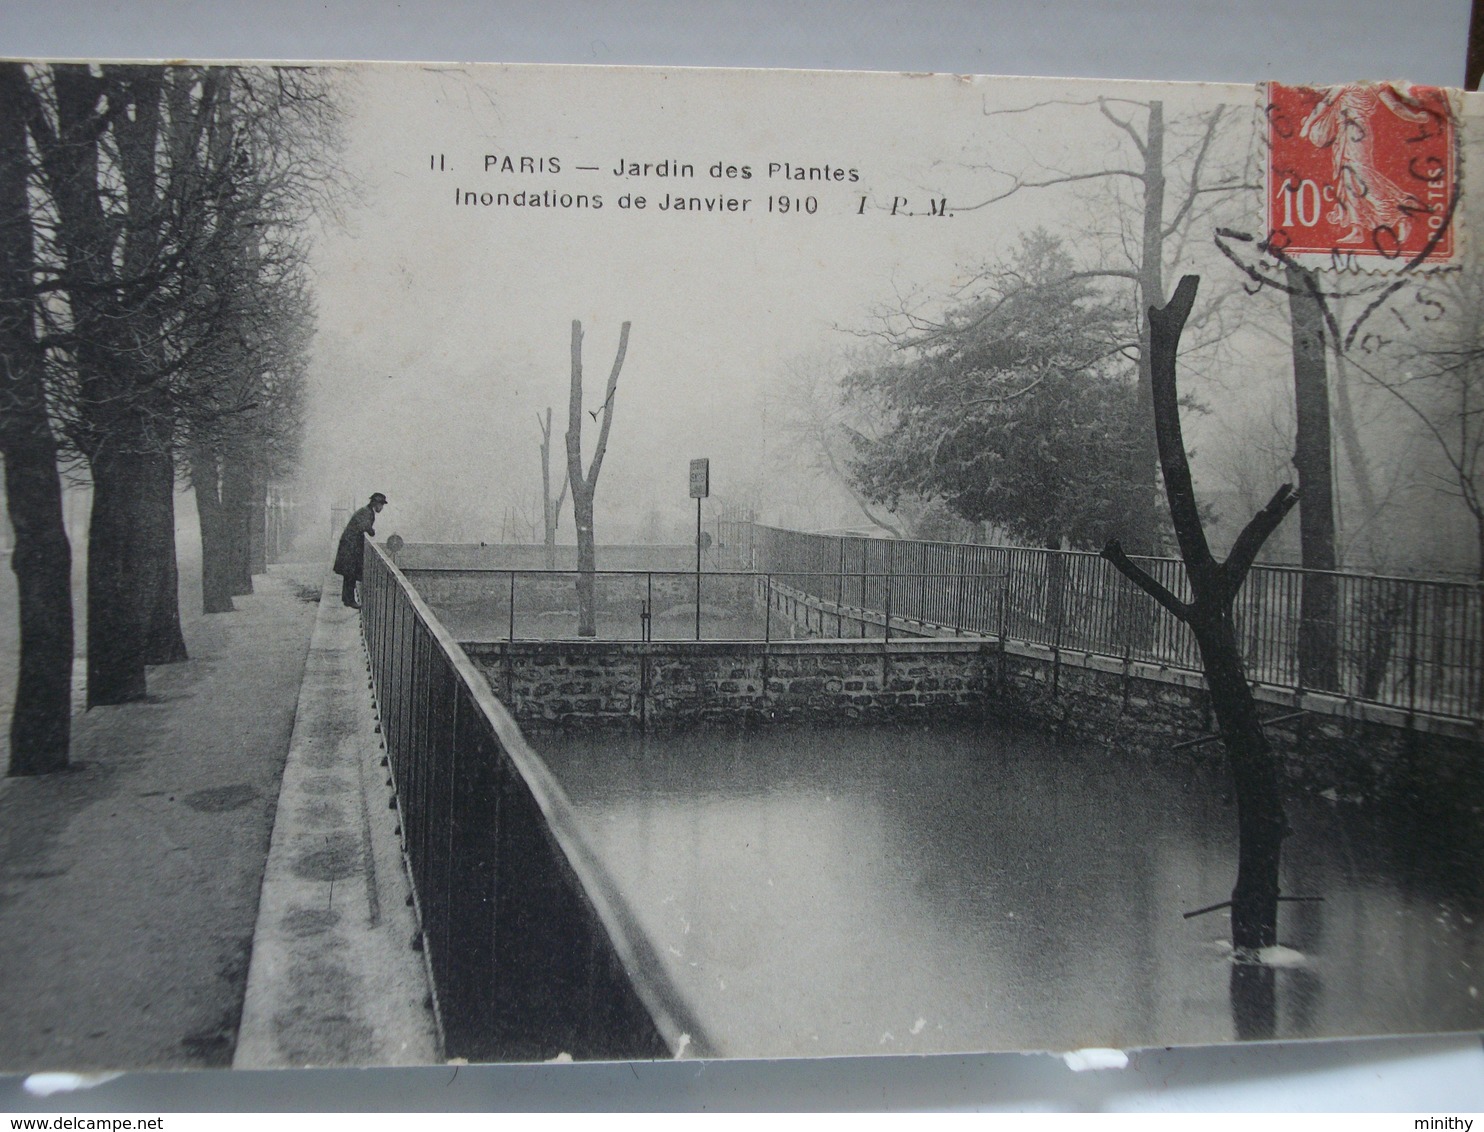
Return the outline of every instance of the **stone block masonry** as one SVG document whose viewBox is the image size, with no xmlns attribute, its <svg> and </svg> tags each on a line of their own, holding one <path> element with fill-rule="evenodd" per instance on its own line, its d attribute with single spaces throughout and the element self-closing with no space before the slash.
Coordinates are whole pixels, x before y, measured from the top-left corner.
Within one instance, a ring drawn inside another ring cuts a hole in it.
<svg viewBox="0 0 1484 1132">
<path fill-rule="evenodd" d="M 520 641 L 464 644 L 465 650 L 521 725 L 610 725 L 664 728 L 705 723 L 897 721 L 954 715 L 979 715 L 986 701 L 986 655 L 980 641 L 893 641 L 803 641 L 767 642 L 620 642 Z"/>
<path fill-rule="evenodd" d="M 1479 723 L 1418 715 L 1314 692 L 1300 694 L 1259 686 L 1254 690 L 1264 717 L 1281 720 L 1266 732 L 1285 762 L 1288 781 L 1296 787 L 1353 799 L 1406 796 L 1448 797 L 1450 804 L 1484 813 L 1484 740 Z M 987 660 L 986 718 L 1038 724 L 1074 738 L 1135 750 L 1168 749 L 1185 742 L 1192 758 L 1221 757 L 1220 741 L 1195 742 L 1212 737 L 1216 726 L 1203 679 L 1194 672 L 1080 653 L 1060 653 L 1037 645 L 1011 644 L 1002 653 L 992 644 L 985 647 L 996 655 Z"/>
<path fill-rule="evenodd" d="M 853 723 L 920 721 L 951 716 L 1042 727 L 1075 739 L 1134 749 L 1163 750 L 1211 736 L 1215 726 L 1203 681 L 1196 673 L 1013 642 L 960 639 L 851 640 L 809 639 L 771 642 L 663 642 L 529 641 L 470 643 L 463 646 L 498 695 L 524 727 L 611 726 L 660 729 L 706 724 L 745 726 L 778 722 Z M 1358 798 L 1416 790 L 1419 775 L 1470 806 L 1484 799 L 1484 751 L 1477 723 L 1421 717 L 1313 693 L 1303 695 L 1258 688 L 1270 718 L 1303 714 L 1271 727 L 1268 734 L 1285 758 L 1293 785 Z M 1192 758 L 1221 757 L 1219 741 L 1188 747 Z"/>
</svg>

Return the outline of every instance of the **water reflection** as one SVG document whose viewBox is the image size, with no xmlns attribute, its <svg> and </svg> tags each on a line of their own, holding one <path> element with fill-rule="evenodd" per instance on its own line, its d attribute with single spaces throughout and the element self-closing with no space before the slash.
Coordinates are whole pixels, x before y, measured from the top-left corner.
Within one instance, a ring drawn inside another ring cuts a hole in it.
<svg viewBox="0 0 1484 1132">
<path fill-rule="evenodd" d="M 1181 913 L 1229 896 L 1236 853 L 1234 821 L 1218 759 L 1137 757 L 1030 736 L 968 730 L 792 729 L 743 734 L 707 733 L 678 736 L 535 736 L 596 846 L 698 1014 L 729 1055 L 766 1056 L 1140 1045 L 1477 1028 L 1484 1023 L 1478 992 L 1477 855 L 1456 840 L 1425 855 L 1387 819 L 1323 800 L 1295 801 L 1282 884 L 1286 893 L 1324 896 L 1324 903 L 1283 904 L 1277 967 L 1233 965 L 1224 911 L 1185 921 Z"/>
<path fill-rule="evenodd" d="M 1242 1040 L 1265 1040 L 1276 1038 L 1276 970 L 1269 966 L 1253 963 L 1240 962 L 1231 964 L 1230 989 L 1235 1036 Z"/>
</svg>

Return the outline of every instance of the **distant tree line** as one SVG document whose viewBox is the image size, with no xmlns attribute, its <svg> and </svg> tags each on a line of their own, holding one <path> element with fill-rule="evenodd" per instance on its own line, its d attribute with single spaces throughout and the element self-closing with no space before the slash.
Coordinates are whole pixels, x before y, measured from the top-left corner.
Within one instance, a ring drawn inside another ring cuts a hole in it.
<svg viewBox="0 0 1484 1132">
<path fill-rule="evenodd" d="M 313 310 L 307 278 L 304 220 L 333 187 L 336 113 L 322 76 L 312 69 L 0 63 L 0 435 L 19 595 L 21 665 L 11 732 L 11 774 L 44 773 L 67 765 L 73 644 L 70 551 L 60 514 L 63 476 L 75 474 L 92 486 L 87 582 L 87 704 L 132 702 L 146 695 L 146 666 L 184 660 L 174 533 L 174 494 L 181 482 L 194 486 L 203 543 L 204 612 L 231 610 L 233 594 L 251 593 L 254 551 L 261 557 L 264 489 L 295 462 Z"/>
<path fill-rule="evenodd" d="M 1393 478 L 1456 498 L 1474 525 L 1479 576 L 1484 577 L 1484 429 L 1479 428 L 1484 351 L 1474 266 L 1433 271 L 1424 252 L 1390 275 L 1325 271 L 1296 262 L 1262 234 L 1234 230 L 1228 222 L 1262 214 L 1258 167 L 1264 133 L 1246 116 L 1221 107 L 1169 117 L 1161 103 L 1099 99 L 1058 105 L 1061 113 L 1103 118 L 1120 156 L 1078 154 L 1012 169 L 979 166 L 1002 181 L 979 208 L 1022 194 L 1095 186 L 1084 217 L 1059 230 L 1024 232 L 1010 252 L 913 309 L 903 302 L 881 314 L 874 353 L 851 347 L 788 377 L 801 394 L 785 406 L 793 438 L 813 455 L 796 461 L 837 481 L 875 527 L 892 536 L 943 537 L 958 523 L 991 527 L 1017 543 L 1091 550 L 1116 537 L 1129 555 L 1168 554 L 1177 541 L 1160 495 L 1146 310 L 1164 304 L 1163 277 L 1198 250 L 1227 258 L 1183 328 L 1182 359 L 1189 389 L 1202 380 L 1250 391 L 1253 362 L 1226 345 L 1242 327 L 1289 347 L 1293 379 L 1284 417 L 1262 440 L 1288 457 L 1297 493 L 1302 580 L 1300 666 L 1304 687 L 1335 688 L 1340 675 L 1337 569 L 1386 567 L 1366 547 L 1395 543 L 1394 520 L 1376 484 L 1378 469 L 1391 466 Z M 1230 412 L 1214 422 L 1232 432 L 1265 426 Z M 1455 201 L 1448 203 L 1434 242 L 1449 228 Z M 1044 112 L 1042 104 L 1000 114 Z"/>
</svg>

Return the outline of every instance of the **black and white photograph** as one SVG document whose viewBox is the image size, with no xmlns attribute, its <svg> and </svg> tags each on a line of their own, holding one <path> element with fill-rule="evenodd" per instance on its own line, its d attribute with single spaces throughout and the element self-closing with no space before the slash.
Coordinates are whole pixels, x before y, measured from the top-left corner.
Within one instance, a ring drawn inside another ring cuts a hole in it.
<svg viewBox="0 0 1484 1132">
<path fill-rule="evenodd" d="M 826 71 L 470 64 L 0 62 L 0 451 L 5 471 L 0 623 L 0 1072 L 21 1073 L 1051 1052 L 1113 1058 L 1141 1048 L 1471 1032 L 1484 1027 L 1484 276 L 1473 165 L 1484 159 L 1484 104 L 1476 93 L 1397 80 L 1332 84 L 1150 82 Z"/>
</svg>

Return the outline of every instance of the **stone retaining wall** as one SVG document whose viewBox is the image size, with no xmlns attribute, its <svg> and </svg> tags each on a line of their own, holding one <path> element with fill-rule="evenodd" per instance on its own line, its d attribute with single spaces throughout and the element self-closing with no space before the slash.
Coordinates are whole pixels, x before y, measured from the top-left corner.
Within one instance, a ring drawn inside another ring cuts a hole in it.
<svg viewBox="0 0 1484 1132">
<path fill-rule="evenodd" d="M 927 641 L 893 642 L 888 651 L 880 641 L 680 642 L 635 642 L 518 641 L 468 644 L 464 648 L 521 725 L 609 725 L 667 727 L 703 722 L 735 724 L 778 721 L 881 721 L 980 713 L 986 694 L 985 653 L 977 642 Z"/>
<path fill-rule="evenodd" d="M 1290 783 L 1355 798 L 1405 794 L 1446 795 L 1484 815 L 1484 725 L 1349 700 L 1329 694 L 1258 686 L 1254 691 L 1264 718 L 1299 716 L 1268 727 L 1269 737 L 1286 760 Z M 985 717 L 1048 727 L 1075 738 L 1135 749 L 1162 749 L 1211 736 L 1216 728 L 1203 678 L 1192 671 L 1015 641 L 986 641 Z M 775 590 L 774 611 L 802 622 L 803 632 L 816 623 L 828 630 L 834 607 L 803 595 Z M 942 629 L 893 617 L 893 632 L 931 634 Z M 1190 746 L 1191 757 L 1220 757 L 1219 741 Z"/>
<path fill-rule="evenodd" d="M 895 640 L 885 647 L 879 639 L 752 642 L 636 642 L 524 641 L 465 644 L 470 657 L 523 726 L 675 727 L 701 723 L 740 725 L 805 721 L 839 723 L 935 719 L 950 715 L 1041 726 L 1080 740 L 1137 749 L 1164 749 L 1212 735 L 1215 726 L 1204 685 L 1196 674 L 1023 645 L 964 640 Z M 1269 731 L 1295 785 L 1348 797 L 1372 797 L 1425 786 L 1427 793 L 1445 792 L 1466 806 L 1484 802 L 1484 750 L 1477 728 L 1461 721 L 1408 720 L 1397 711 L 1340 702 L 1313 693 L 1302 698 L 1303 717 L 1272 726 Z M 1264 716 L 1273 718 L 1293 713 L 1293 694 L 1258 690 Z M 1219 741 L 1188 747 L 1191 758 L 1221 757 Z"/>
<path fill-rule="evenodd" d="M 1424 784 L 1428 794 L 1449 793 L 1468 806 L 1484 803 L 1484 744 L 1478 724 L 1421 716 L 1410 719 L 1400 710 L 1348 702 L 1318 693 L 1296 694 L 1260 687 L 1255 691 L 1264 718 L 1300 715 L 1267 728 L 1269 737 L 1285 759 L 1291 784 L 1354 799 L 1398 794 Z M 984 710 L 987 717 L 1036 722 L 1073 737 L 1134 749 L 1164 749 L 1212 735 L 1216 726 L 1203 680 L 1195 673 L 1136 664 L 1081 654 L 1055 654 L 1051 649 L 1013 644 L 1002 654 L 992 645 L 995 655 L 987 664 L 989 694 Z M 1220 757 L 1219 741 L 1188 747 L 1191 757 Z"/>
</svg>

